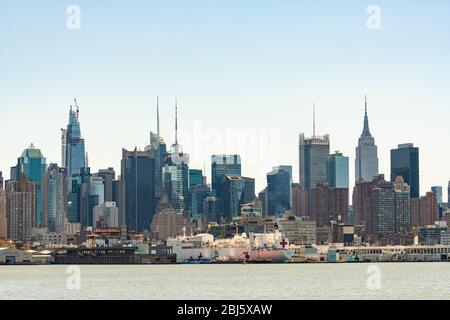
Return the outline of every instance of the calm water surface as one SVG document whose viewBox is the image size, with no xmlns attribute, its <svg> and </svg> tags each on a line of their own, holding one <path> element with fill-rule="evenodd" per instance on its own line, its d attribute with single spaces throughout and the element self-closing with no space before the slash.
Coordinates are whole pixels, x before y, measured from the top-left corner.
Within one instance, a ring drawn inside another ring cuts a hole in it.
<svg viewBox="0 0 450 320">
<path fill-rule="evenodd" d="M 80 266 L 81 276 L 80 289 L 70 290 L 67 285 L 67 281 L 70 276 L 67 272 L 67 266 L 0 266 L 0 299 L 218 299 L 376 299 L 450 299 L 450 263 L 398 263 L 394 264 L 293 264 L 271 265 L 176 265 L 160 266 L 156 265 L 122 266 Z M 381 289 L 369 290 L 366 282 L 370 276 L 367 272 L 369 266 L 378 266 L 380 271 Z"/>
</svg>

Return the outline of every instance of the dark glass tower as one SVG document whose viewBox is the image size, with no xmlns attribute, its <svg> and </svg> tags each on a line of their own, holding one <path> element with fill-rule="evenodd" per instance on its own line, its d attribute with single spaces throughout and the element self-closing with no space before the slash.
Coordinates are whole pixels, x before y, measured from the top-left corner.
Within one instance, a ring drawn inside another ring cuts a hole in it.
<svg viewBox="0 0 450 320">
<path fill-rule="evenodd" d="M 213 155 L 212 158 L 212 190 L 216 192 L 217 197 L 222 197 L 222 188 L 221 190 L 223 178 L 226 174 L 227 175 L 241 176 L 241 159 L 239 155 Z"/>
<path fill-rule="evenodd" d="M 300 184 L 303 189 L 308 190 L 315 188 L 319 184 L 327 181 L 327 163 L 330 152 L 330 142 L 329 135 L 320 136 L 316 136 L 315 113 L 315 106 L 313 109 L 313 136 L 307 139 L 303 133 L 299 135 L 299 162 Z"/>
<path fill-rule="evenodd" d="M 223 175 L 222 178 L 222 187 L 221 189 L 223 192 L 222 200 L 223 216 L 227 222 L 232 222 L 233 218 L 240 216 L 240 208 L 242 195 L 244 191 L 244 181 L 241 176 L 227 175 Z"/>
<path fill-rule="evenodd" d="M 391 150 L 391 181 L 393 182 L 396 180 L 397 176 L 401 176 L 404 180 L 410 187 L 411 197 L 413 198 L 417 198 L 420 196 L 419 163 L 419 148 L 416 147 L 411 143 L 407 144 L 403 144 L 399 145 L 397 149 Z"/>
<path fill-rule="evenodd" d="M 244 181 L 244 191 L 242 195 L 242 199 L 241 200 L 242 204 L 246 204 L 250 203 L 256 199 L 255 192 L 255 178 L 243 177 L 242 178 Z"/>
<path fill-rule="evenodd" d="M 281 216 L 287 211 L 291 209 L 291 193 L 292 181 L 291 174 L 285 165 L 280 167 L 274 168 L 274 170 L 267 174 L 267 206 L 268 214 L 272 215 Z"/>
<path fill-rule="evenodd" d="M 196 169 L 189 169 L 189 188 L 193 188 L 200 185 L 203 185 L 203 174 L 202 170 Z"/>
<path fill-rule="evenodd" d="M 299 142 L 300 178 L 300 184 L 306 191 L 315 188 L 319 183 L 323 183 L 327 181 L 327 164 L 330 148 L 329 136 L 327 135 L 323 137 L 314 136 L 311 138 L 305 138 L 304 134 L 301 134 Z"/>
<path fill-rule="evenodd" d="M 150 229 L 150 225 L 155 211 L 155 185 L 154 180 L 155 156 L 153 152 L 149 151 L 137 151 L 139 150 L 129 151 L 123 149 L 122 153 L 121 172 L 121 189 L 121 218 L 119 222 L 121 225 L 125 225 L 130 229 L 140 232 Z"/>
</svg>

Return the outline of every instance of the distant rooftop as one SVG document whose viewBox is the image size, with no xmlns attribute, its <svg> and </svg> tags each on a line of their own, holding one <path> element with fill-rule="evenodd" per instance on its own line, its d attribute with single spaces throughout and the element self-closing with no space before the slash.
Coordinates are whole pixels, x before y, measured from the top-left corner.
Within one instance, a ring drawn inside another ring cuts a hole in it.
<svg viewBox="0 0 450 320">
<path fill-rule="evenodd" d="M 398 147 L 400 149 L 409 148 L 413 148 L 414 146 L 414 144 L 412 143 L 406 143 L 404 144 L 399 144 Z"/>
<path fill-rule="evenodd" d="M 31 144 L 28 148 L 24 150 L 21 156 L 23 158 L 27 157 L 28 158 L 43 158 L 43 156 L 40 150 L 35 147 L 33 143 L 31 143 Z"/>
</svg>

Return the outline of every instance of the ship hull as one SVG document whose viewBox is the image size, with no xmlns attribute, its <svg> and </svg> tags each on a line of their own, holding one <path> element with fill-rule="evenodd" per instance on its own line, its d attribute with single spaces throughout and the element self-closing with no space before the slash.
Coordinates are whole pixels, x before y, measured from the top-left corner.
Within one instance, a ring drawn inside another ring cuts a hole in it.
<svg viewBox="0 0 450 320">
<path fill-rule="evenodd" d="M 213 262 L 234 262 L 238 261 L 257 262 L 286 263 L 293 255 L 288 249 L 262 249 L 240 248 L 188 248 L 181 250 L 179 258 L 182 262 L 191 261 L 200 257 L 202 257 L 206 260 Z"/>
</svg>

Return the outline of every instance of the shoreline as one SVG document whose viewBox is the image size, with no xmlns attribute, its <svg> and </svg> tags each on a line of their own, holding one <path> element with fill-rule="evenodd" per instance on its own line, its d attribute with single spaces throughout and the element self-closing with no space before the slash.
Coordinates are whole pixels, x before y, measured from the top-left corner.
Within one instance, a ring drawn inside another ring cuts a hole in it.
<svg viewBox="0 0 450 320">
<path fill-rule="evenodd" d="M 213 265 L 310 265 L 343 265 L 352 264 L 350 265 L 359 264 L 417 264 L 421 263 L 432 264 L 442 264 L 449 263 L 450 261 L 365 261 L 363 262 L 286 262 L 282 263 L 274 262 L 225 262 L 203 263 L 162 263 L 144 264 L 140 263 L 130 264 L 87 264 L 83 263 L 71 264 L 57 264 L 53 263 L 45 264 L 0 264 L 0 268 L 5 267 L 9 267 L 20 266 L 24 267 L 37 266 L 71 266 L 75 265 L 80 266 L 175 266 L 194 265 L 198 266 Z"/>
</svg>

